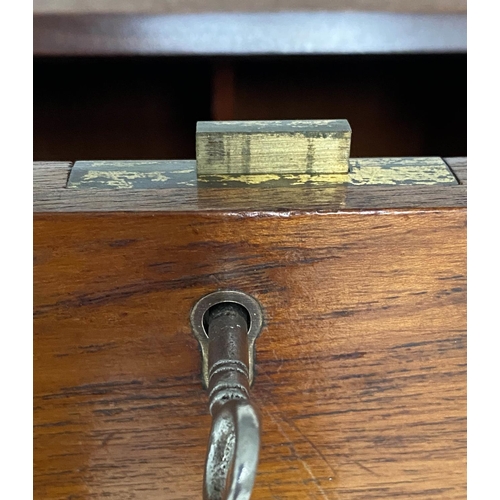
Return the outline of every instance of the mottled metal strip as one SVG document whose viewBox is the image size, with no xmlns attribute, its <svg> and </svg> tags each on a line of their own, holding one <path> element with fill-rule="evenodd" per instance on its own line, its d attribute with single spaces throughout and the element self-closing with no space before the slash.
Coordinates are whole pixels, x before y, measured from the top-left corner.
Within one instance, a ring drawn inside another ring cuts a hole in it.
<svg viewBox="0 0 500 500">
<path fill-rule="evenodd" d="M 283 174 L 277 173 L 259 174 L 232 174 L 204 176 L 196 176 L 196 160 L 101 161 L 79 161 L 74 164 L 66 187 L 73 189 L 158 189 L 181 188 L 262 187 L 268 188 L 302 186 L 315 186 L 328 187 L 339 185 L 456 185 L 457 181 L 445 162 L 438 157 L 406 158 L 359 158 L 349 160 L 350 170 L 349 174 Z"/>
<path fill-rule="evenodd" d="M 368 158 L 350 159 L 350 163 L 349 184 L 356 185 L 402 185 L 406 184 L 413 185 L 440 185 L 457 184 L 455 177 L 445 162 L 439 157 L 396 157 L 392 158 Z"/>
<path fill-rule="evenodd" d="M 67 187 L 74 189 L 159 189 L 189 187 L 196 187 L 197 183 L 196 174 L 196 160 L 149 160 L 145 161 L 131 160 L 121 160 L 119 161 L 79 161 L 74 164 L 69 177 Z"/>
</svg>

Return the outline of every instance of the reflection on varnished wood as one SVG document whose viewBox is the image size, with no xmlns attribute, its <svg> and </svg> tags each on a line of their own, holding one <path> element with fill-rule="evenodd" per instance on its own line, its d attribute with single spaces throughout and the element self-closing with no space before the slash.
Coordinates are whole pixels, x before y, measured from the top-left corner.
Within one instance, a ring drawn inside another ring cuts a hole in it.
<svg viewBox="0 0 500 500">
<path fill-rule="evenodd" d="M 34 498 L 103 498 L 188 499 L 200 497 L 205 449 L 210 422 L 200 378 L 200 356 L 188 322 L 189 309 L 200 296 L 229 286 L 250 293 L 263 304 L 267 326 L 257 342 L 257 370 L 253 394 L 263 416 L 262 454 L 253 499 L 465 498 L 466 419 L 465 209 L 323 214 L 227 212 L 117 213 L 35 213 L 34 454 Z"/>
</svg>

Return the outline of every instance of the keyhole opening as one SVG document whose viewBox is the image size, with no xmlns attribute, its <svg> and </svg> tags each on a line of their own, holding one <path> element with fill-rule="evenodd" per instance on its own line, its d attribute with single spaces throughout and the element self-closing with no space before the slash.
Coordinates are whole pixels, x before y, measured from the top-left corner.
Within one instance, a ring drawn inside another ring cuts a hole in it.
<svg viewBox="0 0 500 500">
<path fill-rule="evenodd" d="M 208 338 L 209 330 L 209 325 L 212 320 L 221 316 L 229 316 L 238 315 L 244 318 L 246 324 L 247 334 L 251 326 L 251 316 L 247 308 L 242 305 L 235 302 L 225 301 L 213 305 L 204 313 L 202 321 L 203 327 Z"/>
</svg>

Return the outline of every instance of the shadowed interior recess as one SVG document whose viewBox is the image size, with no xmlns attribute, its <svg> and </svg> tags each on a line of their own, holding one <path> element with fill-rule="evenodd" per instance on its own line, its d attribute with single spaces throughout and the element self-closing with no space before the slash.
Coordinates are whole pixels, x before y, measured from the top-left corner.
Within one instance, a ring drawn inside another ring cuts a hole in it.
<svg viewBox="0 0 500 500">
<path fill-rule="evenodd" d="M 34 58 L 34 160 L 151 159 L 195 159 L 195 130 L 197 121 L 220 119 L 249 120 L 347 118 L 353 130 L 351 157 L 378 156 L 466 156 L 466 54 L 443 54 L 439 55 L 366 55 L 208 58 L 191 57 L 93 58 Z"/>
</svg>

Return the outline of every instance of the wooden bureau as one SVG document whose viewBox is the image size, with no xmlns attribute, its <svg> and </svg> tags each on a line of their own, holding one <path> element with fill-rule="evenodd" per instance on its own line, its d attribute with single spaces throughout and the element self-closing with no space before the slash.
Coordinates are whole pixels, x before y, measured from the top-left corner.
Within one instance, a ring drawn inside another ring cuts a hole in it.
<svg viewBox="0 0 500 500">
<path fill-rule="evenodd" d="M 362 186 L 271 188 L 195 188 L 132 190 L 73 190 L 66 188 L 71 163 L 35 163 L 34 170 L 34 493 L 35 499 L 200 499 L 207 438 L 210 426 L 206 394 L 200 382 L 200 354 L 189 324 L 190 309 L 201 296 L 218 289 L 238 289 L 256 297 L 264 309 L 265 327 L 256 344 L 256 376 L 252 394 L 262 416 L 262 446 L 254 499 L 466 499 L 466 159 L 446 158 L 458 182 L 451 186 Z"/>
</svg>

